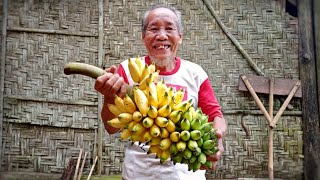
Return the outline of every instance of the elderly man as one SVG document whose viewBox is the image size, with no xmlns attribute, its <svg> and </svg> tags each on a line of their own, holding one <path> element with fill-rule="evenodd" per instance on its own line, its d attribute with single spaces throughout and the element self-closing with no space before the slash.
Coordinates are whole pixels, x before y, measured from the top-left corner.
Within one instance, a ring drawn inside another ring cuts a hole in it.
<svg viewBox="0 0 320 180">
<path fill-rule="evenodd" d="M 176 56 L 179 45 L 182 43 L 183 31 L 180 12 L 172 7 L 158 5 L 152 7 L 145 13 L 142 23 L 142 39 L 148 53 L 146 56 L 142 57 L 143 62 L 149 65 L 154 62 L 157 70 L 160 70 L 159 78 L 164 79 L 167 86 L 185 90 L 185 99 L 192 99 L 195 107 L 200 107 L 204 113 L 208 115 L 210 121 L 213 121 L 213 126 L 217 131 L 219 151 L 213 156 L 207 158 L 212 161 L 214 170 L 224 150 L 222 143 L 222 138 L 226 132 L 227 127 L 208 77 L 205 71 L 198 65 L 189 61 L 180 58 Z M 164 179 L 168 180 L 191 179 L 198 180 L 205 179 L 205 170 L 189 171 L 186 164 L 174 164 L 170 161 L 160 164 L 159 159 L 155 159 L 155 155 L 146 153 L 148 146 L 136 143 L 130 144 L 126 148 L 123 166 L 123 179 L 128 180 Z M 119 130 L 108 125 L 106 122 L 115 117 L 107 108 L 107 103 L 114 103 L 114 94 L 124 98 L 126 91 L 126 84 L 132 85 L 133 81 L 130 76 L 127 59 L 120 64 L 118 68 L 113 65 L 105 71 L 109 72 L 97 78 L 94 88 L 104 96 L 104 104 L 101 115 L 108 133 L 112 134 L 118 132 Z"/>
</svg>

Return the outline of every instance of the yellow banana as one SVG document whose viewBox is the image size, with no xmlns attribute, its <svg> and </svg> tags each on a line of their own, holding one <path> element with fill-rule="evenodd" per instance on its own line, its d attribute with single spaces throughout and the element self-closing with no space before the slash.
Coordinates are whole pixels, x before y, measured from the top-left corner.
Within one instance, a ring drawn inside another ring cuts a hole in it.
<svg viewBox="0 0 320 180">
<path fill-rule="evenodd" d="M 134 113 L 137 109 L 135 104 L 134 103 L 134 102 L 128 94 L 126 94 L 123 100 L 123 101 L 125 112 L 132 113 Z"/>
<path fill-rule="evenodd" d="M 148 89 L 150 94 L 151 93 L 153 97 L 154 95 L 154 98 L 158 101 L 157 93 L 157 89 L 155 83 L 154 82 L 150 82 L 148 85 Z"/>
<path fill-rule="evenodd" d="M 136 63 L 140 71 L 140 72 L 144 72 L 143 71 L 144 66 L 140 57 L 138 55 L 135 59 L 135 63 Z"/>
<path fill-rule="evenodd" d="M 131 132 L 133 128 L 138 122 L 134 121 L 133 121 L 131 121 L 128 125 L 127 130 L 128 128 Z"/>
<path fill-rule="evenodd" d="M 140 111 L 135 111 L 133 114 L 133 120 L 137 122 L 141 121 L 143 117 Z"/>
<path fill-rule="evenodd" d="M 158 102 L 155 96 L 149 91 L 148 101 L 150 105 L 156 108 L 157 110 L 158 106 Z"/>
<path fill-rule="evenodd" d="M 173 121 L 169 119 L 168 122 L 168 126 L 167 124 L 166 128 L 170 134 L 171 133 L 174 132 L 176 129 L 176 127 Z"/>
<path fill-rule="evenodd" d="M 133 143 L 137 141 L 140 142 L 144 141 L 143 140 L 142 138 L 144 137 L 139 134 L 135 134 L 133 133 L 130 138 L 130 139 Z"/>
<path fill-rule="evenodd" d="M 148 66 L 150 73 L 154 73 L 156 68 L 155 67 L 155 62 L 153 62 Z"/>
<path fill-rule="evenodd" d="M 162 139 L 160 142 L 159 146 L 161 150 L 165 150 L 169 148 L 172 142 L 170 138 L 164 138 L 166 139 Z"/>
<path fill-rule="evenodd" d="M 152 74 L 150 74 L 142 80 L 141 81 L 139 85 L 139 87 L 141 90 L 145 90 L 148 86 L 149 82 L 150 83 L 152 79 Z"/>
<path fill-rule="evenodd" d="M 158 116 L 158 112 L 156 108 L 155 107 L 151 105 L 149 108 L 147 113 L 149 117 L 154 119 L 155 118 Z"/>
<path fill-rule="evenodd" d="M 147 117 L 143 119 L 142 124 L 145 128 L 150 128 L 154 123 L 154 119 L 150 118 L 151 117 Z"/>
<path fill-rule="evenodd" d="M 197 118 L 196 115 L 195 108 L 192 106 L 190 106 L 188 110 L 189 110 L 191 115 L 192 119 L 196 119 Z"/>
<path fill-rule="evenodd" d="M 108 121 L 107 120 L 107 124 L 115 128 L 122 128 L 128 125 L 128 123 L 126 123 L 120 122 L 118 118 L 113 118 L 115 119 L 112 119 Z"/>
<path fill-rule="evenodd" d="M 178 142 L 180 139 L 180 133 L 176 131 L 174 132 L 173 132 L 170 134 L 170 138 L 172 142 Z"/>
<path fill-rule="evenodd" d="M 163 106 L 159 109 L 158 110 L 158 116 L 165 117 L 166 117 L 171 113 L 171 109 L 170 104 L 169 106 L 168 104 Z"/>
<path fill-rule="evenodd" d="M 169 104 L 170 98 L 168 94 L 168 92 L 165 92 L 163 96 L 160 98 L 159 99 L 159 107 L 163 107 L 164 105 L 168 105 Z"/>
<path fill-rule="evenodd" d="M 132 131 L 134 134 L 140 134 L 144 133 L 146 128 L 143 126 L 141 122 L 137 123 L 137 124 L 133 126 Z"/>
<path fill-rule="evenodd" d="M 155 137 L 151 137 L 153 138 L 148 142 L 148 145 L 158 145 L 160 142 L 162 138 L 159 136 Z"/>
<path fill-rule="evenodd" d="M 142 72 L 140 80 L 140 84 L 141 83 L 143 79 L 144 79 L 153 73 L 150 73 L 150 69 L 149 69 L 147 64 L 145 64 L 141 72 Z"/>
<path fill-rule="evenodd" d="M 128 66 L 130 74 L 132 78 L 135 83 L 139 83 L 140 82 L 141 72 L 140 68 L 139 67 L 135 61 L 133 61 L 130 57 L 128 61 Z"/>
<path fill-rule="evenodd" d="M 168 119 L 167 118 L 158 116 L 155 120 L 155 123 L 160 127 L 166 127 L 168 124 Z"/>
<path fill-rule="evenodd" d="M 123 129 L 121 132 L 120 139 L 122 140 L 126 140 L 132 135 L 132 131 L 131 131 L 127 129 Z"/>
<path fill-rule="evenodd" d="M 187 145 L 185 141 L 181 140 L 179 141 L 178 141 L 176 145 L 178 150 L 178 151 L 183 152 L 185 151 L 183 150 L 185 150 Z"/>
<path fill-rule="evenodd" d="M 146 130 L 143 135 L 143 142 L 150 142 L 153 137 L 151 135 L 150 131 Z"/>
<path fill-rule="evenodd" d="M 156 70 L 158 71 L 152 73 L 151 82 L 155 82 L 158 78 L 159 76 L 160 70 Z"/>
<path fill-rule="evenodd" d="M 156 85 L 157 95 L 159 103 L 160 102 L 162 98 L 162 97 L 165 93 L 166 91 L 167 93 L 167 87 L 164 81 L 162 80 L 163 81 L 159 81 Z"/>
<path fill-rule="evenodd" d="M 134 88 L 134 96 L 135 102 L 139 110 L 142 114 L 144 116 L 146 116 L 149 108 L 148 100 L 145 94 L 138 88 Z"/>
<path fill-rule="evenodd" d="M 159 151 L 161 151 L 160 147 L 158 146 L 160 145 L 151 145 L 149 148 L 148 154 L 152 153 L 157 154 L 158 154 Z"/>
<path fill-rule="evenodd" d="M 175 125 L 180 119 L 182 115 L 182 111 L 178 110 L 173 110 L 175 111 L 172 111 L 168 117 L 170 120 L 174 122 Z"/>
<path fill-rule="evenodd" d="M 153 124 L 150 128 L 150 132 L 153 137 L 158 137 L 160 134 L 160 130 L 159 126 L 158 126 L 155 124 Z"/>
<path fill-rule="evenodd" d="M 128 123 L 132 121 L 133 119 L 133 115 L 129 113 L 122 113 L 118 115 L 118 118 L 120 122 L 124 123 Z"/>
<path fill-rule="evenodd" d="M 186 100 L 181 102 L 174 107 L 174 110 L 179 110 L 183 112 L 184 114 L 191 105 L 192 99 L 188 100 Z"/>
<path fill-rule="evenodd" d="M 126 112 L 124 106 L 124 104 L 123 99 L 116 95 L 115 96 L 114 102 L 118 109 L 122 112 Z"/>
<path fill-rule="evenodd" d="M 107 106 L 110 112 L 116 116 L 117 116 L 123 112 L 119 109 L 118 108 L 115 104 L 107 104 Z"/>
<path fill-rule="evenodd" d="M 173 94 L 173 97 L 175 104 L 178 104 L 182 102 L 184 95 L 184 91 L 185 90 L 181 89 L 177 91 Z"/>
<path fill-rule="evenodd" d="M 160 137 L 164 139 L 164 138 L 168 138 L 170 134 L 169 133 L 167 129 L 163 127 L 161 127 L 160 130 Z"/>
<path fill-rule="evenodd" d="M 163 150 L 161 153 L 159 159 L 160 157 L 160 163 L 162 163 L 169 159 L 169 158 L 171 154 L 169 150 L 167 149 L 168 150 Z"/>
</svg>

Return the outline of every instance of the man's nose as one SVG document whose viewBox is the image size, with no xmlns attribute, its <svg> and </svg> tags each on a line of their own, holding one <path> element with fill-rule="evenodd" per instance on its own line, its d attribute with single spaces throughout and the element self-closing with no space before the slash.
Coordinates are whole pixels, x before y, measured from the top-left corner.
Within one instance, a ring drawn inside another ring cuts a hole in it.
<svg viewBox="0 0 320 180">
<path fill-rule="evenodd" d="M 160 29 L 157 34 L 157 39 L 162 40 L 166 40 L 168 38 L 167 33 L 165 29 Z"/>
</svg>

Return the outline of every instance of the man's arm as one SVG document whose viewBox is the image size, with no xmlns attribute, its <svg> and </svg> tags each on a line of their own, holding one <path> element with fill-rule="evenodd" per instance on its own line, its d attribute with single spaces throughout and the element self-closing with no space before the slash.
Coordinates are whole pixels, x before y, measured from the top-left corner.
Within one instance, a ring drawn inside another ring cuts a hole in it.
<svg viewBox="0 0 320 180">
<path fill-rule="evenodd" d="M 111 126 L 107 124 L 107 121 L 112 119 L 116 117 L 116 116 L 111 113 L 108 108 L 107 104 L 114 104 L 114 99 L 115 95 L 117 95 L 122 98 L 125 96 L 126 92 L 126 84 L 123 79 L 123 78 L 116 73 L 117 69 L 114 65 L 107 69 L 106 68 L 107 73 L 97 78 L 95 83 L 94 88 L 104 96 L 104 101 L 101 113 L 101 117 L 104 124 L 105 128 L 109 134 L 113 134 L 119 131 L 119 129 L 111 127 Z"/>
</svg>

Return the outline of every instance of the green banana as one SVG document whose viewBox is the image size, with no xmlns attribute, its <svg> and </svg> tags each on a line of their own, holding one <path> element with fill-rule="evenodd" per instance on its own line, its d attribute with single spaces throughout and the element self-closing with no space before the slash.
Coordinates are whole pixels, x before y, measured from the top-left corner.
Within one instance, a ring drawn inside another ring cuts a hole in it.
<svg viewBox="0 0 320 180">
<path fill-rule="evenodd" d="M 193 140 L 189 140 L 187 144 L 188 148 L 192 151 L 195 151 L 198 146 L 197 142 Z"/>
<path fill-rule="evenodd" d="M 189 131 L 185 130 L 181 132 L 180 135 L 180 139 L 182 139 L 184 141 L 188 141 L 190 139 L 190 135 L 191 136 Z"/>
<path fill-rule="evenodd" d="M 200 130 L 194 130 L 190 132 L 190 135 L 191 139 L 196 140 L 202 139 L 201 138 L 202 135 Z"/>
<path fill-rule="evenodd" d="M 193 119 L 190 124 L 191 128 L 191 129 L 195 130 L 199 130 L 201 126 L 201 120 L 199 119 Z"/>
<path fill-rule="evenodd" d="M 190 126 L 190 121 L 186 119 L 182 119 L 180 123 L 180 127 L 183 131 L 184 130 L 188 131 L 189 130 L 191 125 Z"/>
</svg>

